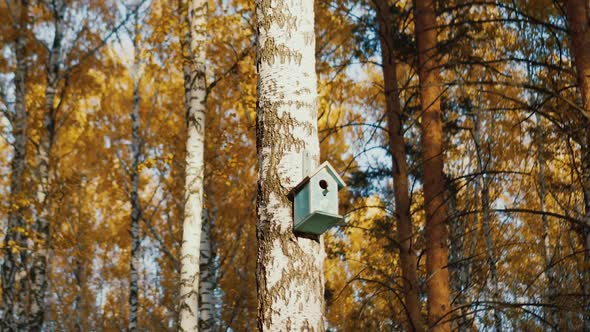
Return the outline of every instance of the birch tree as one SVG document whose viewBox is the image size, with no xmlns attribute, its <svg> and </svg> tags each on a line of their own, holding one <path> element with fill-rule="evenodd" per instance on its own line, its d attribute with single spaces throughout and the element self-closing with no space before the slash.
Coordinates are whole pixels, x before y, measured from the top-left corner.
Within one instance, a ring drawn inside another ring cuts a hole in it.
<svg viewBox="0 0 590 332">
<path fill-rule="evenodd" d="M 437 62 L 438 62 L 436 21 L 434 1 L 430 0 L 416 0 L 414 11 L 415 28 L 418 50 L 418 66 L 420 86 L 420 98 L 422 117 L 421 123 L 422 139 L 422 154 L 423 180 L 426 220 L 426 266 L 428 275 L 426 285 L 428 301 L 428 322 L 432 331 L 450 331 L 450 286 L 448 264 L 448 254 L 447 205 L 444 193 L 443 158 L 443 134 L 440 97 L 442 92 L 440 76 L 437 72 Z"/>
<path fill-rule="evenodd" d="M 45 295 L 47 287 L 47 275 L 48 253 L 50 245 L 50 213 L 49 209 L 50 171 L 51 156 L 56 137 L 56 117 L 57 109 L 55 105 L 56 96 L 60 79 L 60 69 L 64 32 L 64 17 L 67 6 L 65 2 L 55 1 L 46 4 L 53 15 L 53 39 L 50 46 L 46 67 L 47 81 L 45 89 L 45 109 L 43 115 L 43 124 L 44 130 L 38 146 L 37 155 L 38 162 L 37 169 L 38 182 L 35 196 L 40 210 L 35 221 L 35 233 L 39 240 L 38 246 L 33 255 L 33 263 L 31 274 L 32 286 L 31 284 L 30 328 L 34 330 L 41 330 L 43 325 L 45 309 Z"/>
<path fill-rule="evenodd" d="M 215 212 L 210 213 L 203 209 L 202 228 L 200 248 L 200 265 L 199 263 L 200 273 L 199 296 L 200 297 L 199 308 L 199 329 L 202 331 L 213 331 L 215 323 L 214 310 L 214 282 L 213 253 L 211 241 L 211 227 L 215 218 Z"/>
<path fill-rule="evenodd" d="M 11 164 L 10 195 L 10 207 L 6 232 L 3 248 L 3 262 L 1 267 L 3 312 L 0 321 L 0 329 L 14 331 L 27 328 L 27 318 L 25 298 L 27 294 L 28 283 L 27 262 L 28 257 L 25 214 L 29 204 L 26 199 L 26 178 L 25 173 L 27 165 L 27 124 L 28 116 L 26 99 L 27 91 L 27 32 L 29 21 L 29 4 L 27 0 L 21 0 L 15 8 L 13 27 L 15 31 L 14 48 L 16 67 L 14 74 L 14 86 L 15 96 L 13 110 L 3 109 L 12 127 L 13 145 L 13 152 Z"/>
<path fill-rule="evenodd" d="M 477 110 L 473 116 L 473 140 L 475 145 L 477 164 L 476 171 L 481 174 L 478 178 L 479 183 L 477 187 L 482 189 L 477 194 L 481 196 L 481 222 L 485 240 L 487 260 L 488 261 L 490 277 L 490 288 L 493 301 L 500 301 L 497 266 L 497 259 L 495 253 L 495 246 L 491 231 L 491 224 L 493 215 L 490 211 L 490 188 L 491 180 L 487 174 L 489 165 L 492 159 L 491 152 L 491 147 L 492 143 L 486 138 L 482 143 L 482 128 L 484 120 L 488 123 L 491 123 L 490 128 L 493 128 L 494 119 L 482 119 L 483 113 Z M 496 306 L 493 310 L 494 326 L 496 332 L 502 331 L 502 318 L 499 310 Z M 484 150 L 488 151 L 484 156 Z M 485 150 L 483 145 L 488 146 Z"/>
<path fill-rule="evenodd" d="M 256 11 L 258 35 L 256 64 L 258 72 L 257 127 L 257 145 L 259 162 L 257 212 L 258 259 L 257 264 L 258 304 L 258 326 L 261 331 L 300 330 L 323 331 L 324 288 L 323 265 L 325 256 L 322 237 L 296 235 L 293 231 L 292 205 L 287 196 L 288 192 L 303 179 L 303 153 L 309 154 L 312 166 L 317 166 L 319 157 L 319 147 L 317 135 L 317 87 L 315 65 L 314 0 L 290 0 L 276 1 L 256 0 Z"/>
<path fill-rule="evenodd" d="M 185 177 L 185 202 L 181 256 L 179 331 L 197 331 L 199 327 L 198 313 L 199 287 L 200 248 L 202 228 L 204 157 L 205 121 L 206 105 L 206 91 L 205 68 L 206 54 L 205 43 L 206 39 L 207 11 L 207 0 L 181 0 L 180 5 L 183 24 L 183 40 L 185 103 L 187 118 L 187 131 Z"/>
<path fill-rule="evenodd" d="M 130 269 L 129 292 L 129 314 L 128 331 L 136 331 L 138 326 L 139 287 L 138 283 L 139 279 L 140 241 L 140 222 L 142 215 L 139 196 L 140 159 L 142 155 L 142 141 L 140 133 L 140 117 L 139 113 L 140 99 L 139 87 L 140 83 L 140 51 L 139 46 L 140 36 L 140 32 L 138 8 L 136 8 L 134 14 L 134 25 L 133 42 L 134 57 L 131 71 L 133 87 L 131 122 L 132 129 L 131 152 L 132 157 L 129 177 L 131 181 L 130 188 L 131 218 L 131 246 Z"/>
</svg>

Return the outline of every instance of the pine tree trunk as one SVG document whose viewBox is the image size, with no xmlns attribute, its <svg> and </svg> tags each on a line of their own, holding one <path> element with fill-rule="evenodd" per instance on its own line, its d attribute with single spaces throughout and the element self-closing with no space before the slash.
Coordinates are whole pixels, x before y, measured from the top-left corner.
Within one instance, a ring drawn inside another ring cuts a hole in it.
<svg viewBox="0 0 590 332">
<path fill-rule="evenodd" d="M 138 327 L 139 293 L 139 283 L 140 243 L 140 223 L 142 212 L 139 197 L 139 169 L 141 153 L 140 119 L 139 115 L 140 97 L 139 93 L 140 77 L 139 69 L 140 63 L 140 52 L 138 42 L 140 30 L 137 10 L 134 15 L 135 21 L 135 32 L 133 37 L 134 57 L 134 61 L 132 70 L 133 88 L 132 112 L 131 116 L 132 126 L 132 138 L 131 145 L 132 159 L 130 172 L 131 184 L 130 192 L 131 214 L 131 241 L 129 295 L 129 311 L 128 332 L 136 331 Z"/>
<path fill-rule="evenodd" d="M 436 28 L 436 19 L 433 0 L 416 0 L 414 11 L 416 37 L 418 45 L 420 96 L 422 115 L 421 125 L 422 137 L 423 182 L 426 218 L 426 261 L 428 277 L 426 283 L 428 303 L 428 322 L 432 331 L 450 331 L 450 288 L 448 264 L 448 250 L 447 205 L 445 199 L 443 168 L 443 135 L 441 115 L 440 97 L 442 92 L 440 79 L 437 67 L 438 58 Z"/>
<path fill-rule="evenodd" d="M 207 0 L 193 0 L 188 4 L 181 0 L 181 19 L 185 20 L 183 45 L 185 60 L 184 68 L 185 80 L 185 94 L 187 114 L 186 170 L 185 187 L 185 205 L 183 227 L 183 236 L 181 252 L 181 263 L 179 331 L 197 331 L 199 327 L 198 313 L 199 309 L 199 281 L 200 249 L 202 225 L 204 163 L 205 118 L 206 110 L 206 90 L 205 71 L 206 53 L 205 43 L 207 39 L 206 29 L 207 21 Z"/>
<path fill-rule="evenodd" d="M 4 258 L 1 269 L 2 287 L 2 304 L 3 314 L 0 320 L 0 330 L 16 331 L 27 328 L 26 321 L 27 315 L 25 298 L 28 292 L 27 270 L 27 239 L 23 231 L 28 228 L 23 216 L 24 211 L 29 207 L 26 201 L 25 179 L 27 144 L 27 123 L 28 115 L 26 103 L 26 85 L 27 75 L 26 52 L 27 44 L 25 35 L 28 21 L 28 1 L 21 0 L 19 8 L 19 22 L 17 27 L 18 31 L 15 41 L 15 50 L 16 68 L 14 81 L 15 85 L 15 96 L 14 113 L 10 119 L 13 139 L 13 155 L 11 163 L 10 196 L 10 207 L 6 232 L 3 248 L 3 254 Z"/>
<path fill-rule="evenodd" d="M 386 0 L 375 0 L 379 29 L 379 33 L 382 56 L 383 75 L 386 101 L 386 108 L 389 136 L 389 147 L 392 158 L 392 165 L 394 185 L 395 205 L 395 215 L 397 223 L 397 238 L 399 245 L 399 249 L 404 291 L 405 306 L 408 319 L 408 331 L 424 331 L 425 327 L 421 315 L 419 295 L 419 287 L 417 277 L 417 260 L 413 245 L 413 229 L 410 214 L 410 202 L 405 143 L 403 135 L 402 114 L 397 83 L 397 67 L 394 51 L 394 22 L 390 7 Z"/>
<path fill-rule="evenodd" d="M 293 232 L 292 204 L 287 197 L 289 191 L 303 179 L 303 153 L 307 153 L 314 166 L 318 166 L 319 152 L 317 125 L 317 87 L 315 66 L 314 0 L 286 1 L 256 0 L 256 15 L 258 35 L 257 48 L 258 88 L 257 113 L 257 146 L 259 162 L 257 209 L 257 233 L 258 245 L 257 274 L 258 296 L 258 326 L 260 331 L 323 331 L 324 289 L 323 264 L 325 257 L 322 236 L 304 236 Z"/>
<path fill-rule="evenodd" d="M 583 138 L 582 149 L 582 182 L 584 193 L 584 200 L 585 212 L 584 221 L 585 227 L 582 232 L 585 252 L 584 257 L 584 282 L 582 288 L 584 299 L 584 331 L 590 331 L 590 221 L 590 129 L 590 86 L 590 4 L 585 0 L 566 0 L 566 10 L 569 26 L 569 30 L 571 38 L 571 44 L 578 80 L 578 86 L 582 99 L 583 116 L 581 116 L 583 122 L 586 129 L 582 131 Z"/>
</svg>

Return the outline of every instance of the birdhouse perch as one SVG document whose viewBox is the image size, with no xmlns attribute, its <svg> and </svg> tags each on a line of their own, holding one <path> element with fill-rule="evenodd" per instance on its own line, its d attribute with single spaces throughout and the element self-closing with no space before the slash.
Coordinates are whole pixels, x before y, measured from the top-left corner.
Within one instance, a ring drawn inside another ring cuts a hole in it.
<svg viewBox="0 0 590 332">
<path fill-rule="evenodd" d="M 324 162 L 317 169 L 307 176 L 296 186 L 289 192 L 289 198 L 293 201 L 294 207 L 294 230 L 303 233 L 310 233 L 319 235 L 338 224 L 344 218 L 338 212 L 338 191 L 345 187 L 345 183 L 332 166 L 328 162 Z"/>
</svg>

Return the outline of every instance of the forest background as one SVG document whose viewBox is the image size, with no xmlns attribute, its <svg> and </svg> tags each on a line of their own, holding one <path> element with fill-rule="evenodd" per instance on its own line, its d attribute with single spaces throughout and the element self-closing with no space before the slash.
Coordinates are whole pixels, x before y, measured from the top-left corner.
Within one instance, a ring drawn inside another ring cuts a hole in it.
<svg viewBox="0 0 590 332">
<path fill-rule="evenodd" d="M 182 1 L 99 1 L 34 0 L 0 2 L 0 133 L 0 238 L 2 242 L 2 304 L 18 299 L 27 325 L 42 321 L 44 330 L 117 331 L 128 327 L 132 218 L 139 224 L 138 323 L 139 330 L 175 330 L 177 326 L 186 144 L 186 118 L 183 75 Z M 590 91 L 579 74 L 590 71 L 590 6 L 583 1 L 531 0 L 492 1 L 456 0 L 436 2 L 437 68 L 440 72 L 445 191 L 453 330 L 581 330 L 590 326 Z M 409 319 L 401 268 L 392 160 L 392 129 L 386 114 L 385 62 L 393 58 L 400 105 L 399 121 L 409 192 L 409 213 L 420 311 L 426 311 L 425 226 L 417 46 L 412 1 L 315 1 L 316 65 L 318 81 L 318 119 L 321 160 L 330 160 L 349 185 L 339 196 L 346 223 L 326 235 L 325 312 L 328 329 L 336 331 L 387 331 L 407 328 Z M 208 5 L 206 162 L 202 250 L 201 274 L 212 286 L 213 330 L 256 330 L 256 89 L 254 0 L 210 0 Z M 586 21 L 577 27 L 571 14 L 575 4 L 581 5 L 576 17 Z"/>
</svg>

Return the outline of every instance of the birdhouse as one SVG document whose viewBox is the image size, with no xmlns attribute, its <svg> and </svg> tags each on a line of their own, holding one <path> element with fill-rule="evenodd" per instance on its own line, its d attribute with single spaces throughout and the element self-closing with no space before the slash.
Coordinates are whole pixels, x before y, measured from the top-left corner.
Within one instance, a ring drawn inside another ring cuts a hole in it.
<svg viewBox="0 0 590 332">
<path fill-rule="evenodd" d="M 344 187 L 345 183 L 335 170 L 328 162 L 325 162 L 307 176 L 295 187 L 289 192 L 289 198 L 294 202 L 294 227 L 295 231 L 305 233 L 320 234 L 339 223 L 343 218 L 338 212 L 338 191 Z"/>
</svg>

